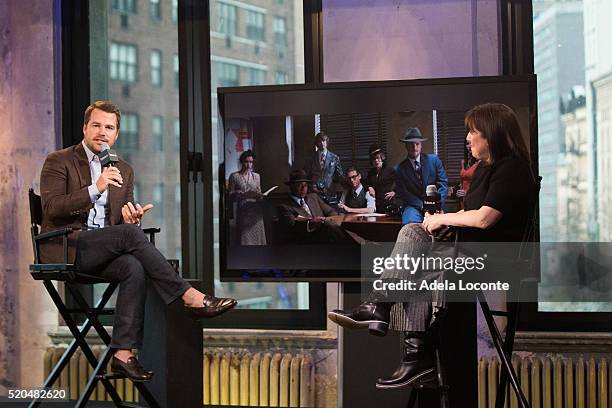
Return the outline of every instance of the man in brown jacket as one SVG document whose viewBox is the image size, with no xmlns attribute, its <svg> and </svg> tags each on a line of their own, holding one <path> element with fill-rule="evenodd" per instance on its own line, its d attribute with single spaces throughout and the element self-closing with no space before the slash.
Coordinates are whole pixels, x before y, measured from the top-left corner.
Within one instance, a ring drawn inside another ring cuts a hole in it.
<svg viewBox="0 0 612 408">
<path fill-rule="evenodd" d="M 69 236 L 68 262 L 74 263 L 79 272 L 120 282 L 117 298 L 112 337 L 110 347 L 115 350 L 111 364 L 113 371 L 126 375 L 134 381 L 149 381 L 153 372 L 144 370 L 135 357 L 132 350 L 142 346 L 146 284 L 148 278 L 167 305 L 180 297 L 184 303 L 186 312 L 195 318 L 213 317 L 235 307 L 235 299 L 219 298 L 199 292 L 177 274 L 164 257 L 146 238 L 139 225 L 144 213 L 153 208 L 150 204 L 143 206 L 133 203 L 133 169 L 121 159 L 113 166 L 103 167 L 98 156 L 101 152 L 114 144 L 119 134 L 121 113 L 113 103 L 97 101 L 85 110 L 82 143 L 50 154 L 45 161 L 41 174 L 41 194 L 43 210 L 42 232 L 70 226 L 76 230 Z M 41 247 L 41 261 L 48 263 L 63 262 L 63 252 L 61 239 L 56 239 Z"/>
</svg>

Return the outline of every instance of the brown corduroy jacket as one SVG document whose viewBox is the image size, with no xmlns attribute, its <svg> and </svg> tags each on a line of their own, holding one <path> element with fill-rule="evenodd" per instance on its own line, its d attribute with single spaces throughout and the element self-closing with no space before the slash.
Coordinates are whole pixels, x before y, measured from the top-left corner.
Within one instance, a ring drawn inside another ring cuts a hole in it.
<svg viewBox="0 0 612 408">
<path fill-rule="evenodd" d="M 88 214 L 93 205 L 87 188 L 92 184 L 90 169 L 86 153 L 82 143 L 49 154 L 43 166 L 40 183 L 43 214 L 42 227 L 42 232 L 67 227 L 78 229 L 68 236 L 68 263 L 74 263 L 76 243 L 80 229 L 86 229 Z M 133 203 L 133 170 L 128 164 L 120 159 L 116 166 L 120 170 L 123 180 L 122 187 L 109 186 L 107 204 L 106 208 L 110 225 L 123 224 L 121 209 L 128 201 Z M 41 263 L 64 263 L 62 237 L 57 237 L 41 243 Z"/>
</svg>

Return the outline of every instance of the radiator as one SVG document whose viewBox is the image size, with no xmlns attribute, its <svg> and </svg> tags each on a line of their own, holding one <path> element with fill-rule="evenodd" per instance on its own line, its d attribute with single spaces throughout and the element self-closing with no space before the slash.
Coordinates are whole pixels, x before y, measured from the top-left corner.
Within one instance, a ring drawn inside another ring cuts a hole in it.
<svg viewBox="0 0 612 408">
<path fill-rule="evenodd" d="M 309 354 L 254 353 L 216 353 L 205 352 L 203 363 L 203 404 L 243 406 L 278 407 L 315 407 L 315 394 L 314 362 Z M 77 400 L 85 388 L 88 380 L 93 369 L 80 350 L 77 350 L 55 384 L 55 388 L 67 388 L 70 400 Z M 110 380 L 115 386 L 119 395 L 127 402 L 138 402 L 138 392 L 131 381 L 127 379 Z M 65 351 L 65 347 L 48 347 L 44 357 L 44 378 L 48 376 L 52 369 Z M 98 383 L 96 390 L 89 398 L 93 401 L 111 401 L 102 384 Z M 93 346 L 92 350 L 97 359 L 104 350 L 104 346 Z"/>
<path fill-rule="evenodd" d="M 70 400 L 77 400 L 85 388 L 93 369 L 82 352 L 78 349 L 73 355 L 67 367 L 64 368 L 58 380 L 54 383 L 54 388 L 67 388 Z M 138 402 L 138 392 L 131 381 L 127 379 L 114 379 L 110 381 L 115 387 L 120 397 L 127 402 Z M 64 347 L 48 347 L 44 356 L 44 377 L 46 378 L 66 350 Z M 98 382 L 96 389 L 91 395 L 89 400 L 94 401 L 112 401 L 101 383 Z M 97 359 L 105 349 L 103 346 L 93 346 L 92 350 Z M 106 372 L 111 372 L 109 367 Z"/>
<path fill-rule="evenodd" d="M 611 396 L 612 380 L 610 373 L 610 360 L 605 358 L 591 358 L 585 359 L 581 357 L 576 359 L 558 356 L 550 357 L 533 357 L 521 358 L 514 355 L 512 362 L 520 381 L 522 389 L 532 408 L 612 408 Z M 478 408 L 494 408 L 500 369 L 500 364 L 498 358 L 484 359 L 479 360 L 478 371 Z M 518 403 L 514 391 L 508 388 L 505 407 L 518 408 Z"/>
<path fill-rule="evenodd" d="M 310 355 L 271 353 L 267 352 L 251 354 L 250 353 L 206 352 L 204 356 L 203 373 L 203 405 L 257 406 L 264 407 L 315 407 L 315 392 L 314 364 Z"/>
</svg>

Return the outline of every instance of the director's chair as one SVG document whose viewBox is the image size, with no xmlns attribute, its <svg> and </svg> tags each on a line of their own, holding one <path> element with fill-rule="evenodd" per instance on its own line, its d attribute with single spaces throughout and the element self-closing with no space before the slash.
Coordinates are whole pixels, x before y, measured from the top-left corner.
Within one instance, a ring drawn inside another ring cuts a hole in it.
<svg viewBox="0 0 612 408">
<path fill-rule="evenodd" d="M 31 233 L 34 255 L 34 263 L 30 265 L 31 274 L 34 279 L 42 282 L 74 338 L 45 381 L 42 387 L 51 388 L 76 351 L 79 347 L 89 363 L 93 367 L 93 371 L 82 394 L 74 407 L 84 407 L 87 403 L 99 380 L 116 406 L 121 407 L 138 406 L 131 404 L 125 403 L 118 394 L 110 379 L 128 378 L 124 375 L 116 374 L 107 374 L 105 371 L 112 354 L 109 346 L 111 339 L 109 334 L 99 320 L 99 316 L 114 314 L 114 309 L 105 307 L 119 283 L 109 281 L 96 276 L 80 273 L 73 264 L 68 263 L 68 246 L 67 237 L 74 229 L 68 227 L 51 231 L 40 233 L 40 228 L 42 221 L 42 209 L 41 198 L 30 187 L 29 192 L 29 200 L 31 223 Z M 46 264 L 40 263 L 40 242 L 48 239 L 63 237 L 64 262 L 57 264 Z M 78 284 L 95 284 L 102 283 L 108 284 L 100 299 L 94 307 L 90 306 L 78 289 Z M 98 360 L 85 340 L 88 332 L 93 327 L 107 347 Z M 68 309 L 54 285 L 53 281 L 64 282 L 65 287 L 75 300 L 77 307 Z M 159 407 L 158 403 L 143 383 L 134 382 L 135 386 L 148 405 L 153 408 Z M 79 328 L 72 314 L 84 314 L 86 319 Z M 158 228 L 144 229 L 154 243 L 154 234 L 160 232 Z M 29 404 L 30 408 L 38 407 L 42 401 L 36 398 Z"/>
<path fill-rule="evenodd" d="M 517 265 L 518 273 L 515 277 L 509 297 L 506 303 L 506 310 L 494 310 L 489 305 L 485 294 L 481 289 L 475 294 L 484 316 L 488 330 L 501 363 L 501 368 L 495 403 L 495 408 L 503 408 L 506 400 L 508 381 L 516 394 L 518 403 L 521 408 L 530 408 L 530 404 L 521 388 L 519 379 L 511 361 L 520 308 L 520 294 L 523 285 L 537 282 L 538 278 L 532 274 L 535 253 L 529 253 L 526 249 L 530 243 L 535 241 L 536 236 L 538 199 L 535 201 L 533 213 L 529 218 L 523 234 L 517 258 L 513 262 Z M 444 408 L 448 407 L 448 386 L 445 382 L 444 373 L 438 348 L 436 346 L 434 357 L 438 374 L 436 380 L 428 383 L 413 384 L 413 389 L 407 407 L 414 407 L 419 393 L 426 389 L 434 389 L 440 393 L 440 406 Z M 505 334 L 503 337 L 494 317 L 497 316 L 507 318 Z M 536 181 L 536 196 L 540 192 L 542 176 L 537 176 Z M 459 229 L 455 229 L 455 255 L 457 257 Z M 438 332 L 439 327 L 433 327 L 433 333 Z M 439 340 L 439 335 L 434 337 Z"/>
</svg>

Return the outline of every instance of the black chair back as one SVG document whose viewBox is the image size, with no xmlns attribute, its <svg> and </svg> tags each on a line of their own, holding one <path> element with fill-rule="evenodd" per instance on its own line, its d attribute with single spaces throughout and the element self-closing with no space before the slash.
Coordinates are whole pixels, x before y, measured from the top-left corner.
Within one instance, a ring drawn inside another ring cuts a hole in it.
<svg viewBox="0 0 612 408">
<path fill-rule="evenodd" d="M 37 195 L 31 187 L 29 190 L 29 201 L 30 211 L 31 223 L 40 226 L 42 222 L 42 207 L 41 198 L 38 194 Z"/>
<path fill-rule="evenodd" d="M 536 261 L 539 261 L 539 251 L 536 250 L 536 246 L 531 244 L 536 241 L 536 233 L 538 224 L 539 194 L 541 187 L 542 176 L 537 176 L 535 182 L 536 182 L 535 193 L 536 198 L 533 205 L 534 205 L 531 216 L 529 218 L 525 227 L 520 247 L 519 249 L 518 260 L 528 264 L 528 272 L 524 280 L 540 282 L 540 277 L 539 268 L 535 268 Z"/>
<path fill-rule="evenodd" d="M 28 192 L 29 196 L 29 206 L 31 222 L 31 235 L 34 257 L 34 263 L 39 263 L 39 244 L 35 237 L 40 233 L 40 227 L 42 223 L 42 207 L 41 198 L 38 194 L 37 195 L 31 187 Z"/>
</svg>

